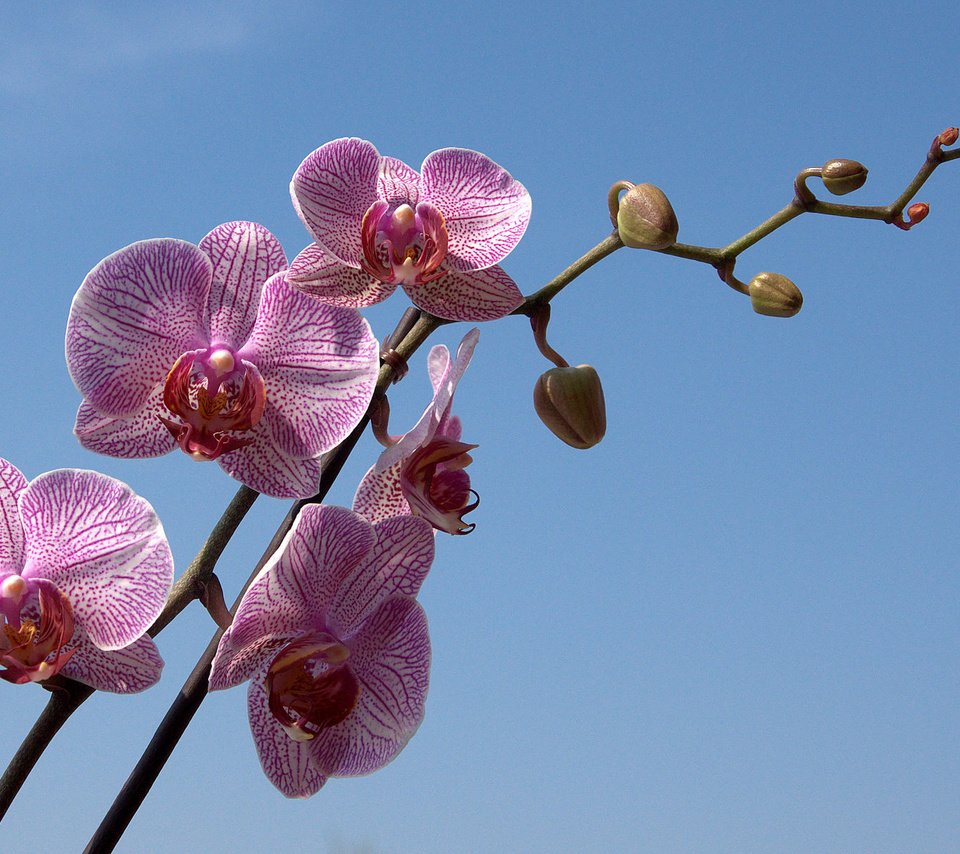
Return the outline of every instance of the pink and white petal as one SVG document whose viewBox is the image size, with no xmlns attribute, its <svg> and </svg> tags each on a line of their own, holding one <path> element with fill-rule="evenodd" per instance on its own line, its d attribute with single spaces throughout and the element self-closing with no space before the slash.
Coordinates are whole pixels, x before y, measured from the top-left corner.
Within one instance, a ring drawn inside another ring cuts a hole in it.
<svg viewBox="0 0 960 854">
<path fill-rule="evenodd" d="M 392 205 L 408 204 L 415 209 L 419 201 L 419 176 L 416 171 L 399 159 L 383 156 L 381 160 L 377 183 L 377 194 L 380 200 L 385 201 Z"/>
<path fill-rule="evenodd" d="M 23 566 L 24 558 L 24 533 L 18 507 L 18 498 L 27 486 L 27 479 L 12 463 L 0 458 L 0 574 L 7 572 L 19 573 Z"/>
<path fill-rule="evenodd" d="M 371 142 L 355 138 L 342 138 L 327 143 L 305 158 L 294 174 L 290 189 L 297 213 L 313 237 L 344 263 L 357 268 L 362 255 L 361 226 L 363 215 L 377 199 L 377 182 L 381 157 Z"/>
<path fill-rule="evenodd" d="M 375 466 L 370 468 L 358 486 L 353 502 L 353 510 L 360 514 L 372 524 L 394 516 L 411 514 L 410 506 L 403 495 L 400 486 L 400 471 L 403 463 L 398 462 L 378 474 Z"/>
<path fill-rule="evenodd" d="M 269 709 L 269 697 L 264 685 L 265 672 L 258 677 L 252 679 L 248 691 L 248 715 L 252 734 L 263 771 L 272 784 L 285 796 L 291 798 L 306 798 L 316 793 L 328 779 L 318 768 L 309 742 L 300 742 L 290 738 Z"/>
<path fill-rule="evenodd" d="M 297 255 L 285 277 L 295 288 L 313 298 L 330 305 L 345 308 L 361 308 L 381 302 L 391 295 L 398 285 L 384 283 L 360 269 L 346 265 L 326 252 L 319 244 L 312 244 Z"/>
<path fill-rule="evenodd" d="M 354 310 L 334 307 L 306 297 L 278 274 L 265 285 L 257 322 L 250 339 L 240 354 L 256 365 L 264 379 L 268 401 L 283 419 L 272 422 L 271 429 L 280 449 L 292 457 L 307 458 L 326 452 L 346 438 L 364 415 L 371 399 L 379 370 L 379 346 L 367 321 Z"/>
<path fill-rule="evenodd" d="M 482 269 L 498 263 L 515 247 L 525 232 L 531 213 L 531 198 L 525 187 L 500 166 L 481 153 L 465 149 L 449 148 L 436 151 L 427 156 L 421 169 L 421 200 L 435 205 L 444 215 L 448 237 L 448 264 L 460 271 Z"/>
<path fill-rule="evenodd" d="M 84 397 L 103 415 L 126 416 L 137 414 L 157 385 L 162 383 L 174 362 L 183 352 L 207 346 L 202 323 L 212 277 L 212 265 L 206 253 L 183 240 L 157 239 L 137 242 L 104 259 L 87 275 L 72 303 L 66 333 L 66 358 L 72 379 Z"/>
<path fill-rule="evenodd" d="M 143 635 L 131 644 L 120 649 L 107 651 L 99 648 L 83 635 L 76 645 L 76 652 L 65 665 L 62 674 L 89 685 L 97 690 L 124 694 L 142 691 L 152 686 L 159 680 L 164 663 L 154 642 L 150 637 Z"/>
<path fill-rule="evenodd" d="M 287 260 L 279 240 L 263 226 L 257 223 L 242 221 L 232 221 L 216 227 L 200 241 L 199 248 L 209 256 L 213 266 L 213 276 L 206 316 L 206 323 L 211 344 L 225 344 L 237 350 L 246 341 L 254 325 L 263 284 L 274 274 L 287 268 Z"/>
<path fill-rule="evenodd" d="M 340 639 L 348 638 L 360 630 L 364 623 L 383 601 L 396 594 L 415 598 L 434 560 L 435 542 L 433 527 L 426 520 L 410 515 L 384 519 L 373 527 L 377 538 L 374 549 L 340 586 L 328 610 L 331 627 Z"/>
<path fill-rule="evenodd" d="M 121 482 L 93 471 L 66 469 L 43 474 L 30 483 L 20 496 L 20 507 L 26 538 L 26 575 L 53 581 L 71 601 L 76 621 L 100 649 L 115 650 L 127 646 L 144 633 L 163 608 L 173 579 L 173 559 L 161 524 L 150 504 Z"/>
<path fill-rule="evenodd" d="M 228 631 L 222 636 L 212 663 L 208 684 L 210 690 L 220 690 L 234 687 L 264 671 L 282 647 L 292 639 L 288 636 L 265 635 L 249 643 L 242 643 L 247 633 L 246 628 L 236 637 Z"/>
<path fill-rule="evenodd" d="M 301 511 L 280 547 L 245 593 L 232 624 L 223 635 L 217 651 L 217 671 L 227 672 L 231 660 L 238 656 L 248 647 L 255 646 L 260 650 L 264 639 L 287 638 L 321 629 L 325 610 L 340 585 L 374 547 L 375 537 L 372 526 L 356 514 L 344 508 L 324 505 L 307 505 Z"/>
<path fill-rule="evenodd" d="M 400 596 L 383 601 L 351 645 L 350 665 L 361 686 L 358 704 L 353 713 L 339 725 L 322 731 L 309 744 L 318 767 L 330 776 L 350 776 L 366 774 L 383 767 L 399 753 L 416 731 L 423 719 L 425 702 L 429 683 L 430 645 L 425 612 L 415 600 Z"/>
<path fill-rule="evenodd" d="M 523 302 L 524 297 L 514 281 L 501 267 L 495 265 L 485 269 L 463 272 L 449 270 L 439 279 L 429 283 L 404 285 L 404 289 L 412 301 L 421 308 L 441 318 L 456 321 L 479 322 L 497 319 L 509 314 Z"/>
<path fill-rule="evenodd" d="M 428 373 L 435 395 L 450 368 L 450 353 L 448 349 L 445 345 L 439 344 L 432 347 L 428 355 L 427 362 Z"/>
<path fill-rule="evenodd" d="M 82 446 L 94 452 L 120 458 L 136 459 L 157 457 L 168 453 L 176 447 L 176 443 L 168 430 L 158 418 L 158 414 L 165 412 L 162 401 L 163 385 L 156 388 L 140 411 L 129 417 L 119 418 L 101 414 L 85 401 L 80 404 L 74 427 L 74 433 Z"/>
</svg>

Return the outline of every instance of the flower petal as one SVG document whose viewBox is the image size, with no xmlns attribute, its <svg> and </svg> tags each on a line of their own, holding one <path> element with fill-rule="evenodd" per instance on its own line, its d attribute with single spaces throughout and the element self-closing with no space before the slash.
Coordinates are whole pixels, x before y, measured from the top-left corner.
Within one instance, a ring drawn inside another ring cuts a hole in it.
<svg viewBox="0 0 960 854">
<path fill-rule="evenodd" d="M 74 433 L 83 447 L 95 452 L 119 458 L 145 458 L 161 456 L 173 450 L 176 444 L 169 431 L 158 418 L 158 413 L 163 413 L 163 386 L 159 385 L 151 394 L 142 408 L 132 416 L 119 418 L 99 414 L 88 402 L 83 401 L 79 407 L 74 428 Z"/>
<path fill-rule="evenodd" d="M 367 774 L 384 766 L 402 750 L 422 722 L 429 681 L 430 645 L 425 612 L 415 600 L 400 596 L 388 599 L 373 613 L 351 646 L 350 666 L 361 685 L 358 705 L 351 715 L 339 725 L 322 731 L 309 744 L 318 767 L 331 776 L 349 776 Z"/>
<path fill-rule="evenodd" d="M 287 268 L 287 260 L 280 243 L 265 227 L 257 223 L 233 220 L 214 229 L 200 241 L 199 248 L 209 256 L 213 266 L 213 279 L 210 291 L 206 325 L 209 330 L 211 344 L 225 344 L 237 349 L 246 341 L 254 325 L 263 285 L 271 276 Z"/>
<path fill-rule="evenodd" d="M 307 157 L 296 170 L 291 183 L 291 196 L 298 214 L 313 237 L 344 263 L 358 268 L 362 253 L 361 240 L 361 224 L 364 213 L 377 199 L 377 183 L 381 157 L 371 142 L 355 138 L 342 138 L 325 144 Z"/>
<path fill-rule="evenodd" d="M 361 308 L 381 302 L 396 290 L 397 285 L 384 283 L 360 269 L 346 265 L 326 252 L 319 244 L 312 244 L 296 256 L 286 277 L 288 281 L 305 294 L 329 305 L 347 308 Z"/>
<path fill-rule="evenodd" d="M 499 263 L 519 242 L 529 222 L 531 211 L 531 199 L 526 189 L 505 170 L 481 153 L 465 149 L 449 148 L 436 151 L 428 155 L 421 168 L 421 201 L 427 201 L 438 207 L 444 216 L 448 235 L 448 263 L 456 270 L 477 270 Z"/>
<path fill-rule="evenodd" d="M 259 759 L 265 775 L 280 792 L 291 798 L 306 798 L 316 793 L 326 782 L 327 776 L 320 772 L 314 760 L 310 742 L 297 741 L 289 737 L 269 709 L 269 697 L 264 685 L 265 669 L 258 678 L 252 679 L 248 691 L 248 716 Z"/>
<path fill-rule="evenodd" d="M 210 260 L 198 247 L 180 240 L 158 239 L 135 243 L 102 260 L 86 277 L 72 302 L 66 335 L 66 356 L 71 377 L 83 396 L 101 413 L 118 417 L 136 414 L 182 352 L 206 345 L 202 321 L 213 272 Z"/>
<path fill-rule="evenodd" d="M 497 319 L 509 314 L 523 302 L 524 297 L 511 277 L 500 267 L 495 265 L 486 269 L 464 272 L 449 270 L 439 279 L 425 284 L 406 284 L 404 288 L 411 300 L 421 308 L 441 318 L 457 321 L 480 322 Z"/>
<path fill-rule="evenodd" d="M 24 556 L 24 533 L 18 507 L 18 498 L 28 484 L 22 473 L 8 461 L 0 458 L 0 573 L 7 572 L 19 573 L 23 566 Z"/>
<path fill-rule="evenodd" d="M 411 515 L 410 505 L 403 496 L 400 486 L 400 471 L 403 463 L 398 462 L 381 472 L 377 472 L 375 466 L 370 468 L 360 483 L 354 497 L 352 509 L 374 524 L 388 518 L 401 515 Z"/>
<path fill-rule="evenodd" d="M 281 426 L 274 425 L 274 437 L 281 449 L 291 457 L 305 458 L 326 452 L 346 438 L 366 412 L 379 372 L 379 347 L 367 322 L 356 311 L 329 306 L 306 297 L 278 274 L 265 285 L 257 321 L 250 339 L 240 354 L 257 366 L 265 382 L 267 399 L 283 418 Z"/>
<path fill-rule="evenodd" d="M 173 578 L 173 560 L 163 529 L 151 505 L 120 481 L 92 471 L 65 469 L 43 474 L 30 483 L 20 496 L 20 507 L 26 539 L 27 565 L 23 574 L 52 581 L 70 599 L 76 623 L 86 631 L 92 643 L 104 650 L 115 650 L 127 646 L 143 634 L 162 609 Z"/>
<path fill-rule="evenodd" d="M 150 687 L 159 680 L 164 663 L 154 642 L 150 637 L 143 635 L 131 644 L 120 649 L 107 651 L 100 649 L 83 635 L 76 645 L 76 652 L 64 666 L 61 672 L 66 676 L 84 683 L 98 690 L 119 693 L 135 693 Z"/>
<path fill-rule="evenodd" d="M 415 209 L 419 200 L 419 176 L 416 171 L 399 159 L 383 156 L 380 161 L 380 167 L 377 180 L 377 194 L 379 199 L 393 205 L 408 204 Z"/>
<path fill-rule="evenodd" d="M 370 553 L 340 586 L 329 609 L 330 626 L 340 638 L 344 639 L 356 632 L 366 618 L 385 600 L 395 594 L 401 594 L 412 598 L 416 596 L 431 566 L 435 554 L 433 530 L 429 523 L 417 517 L 406 515 L 387 519 L 374 525 L 376 543 Z"/>
</svg>

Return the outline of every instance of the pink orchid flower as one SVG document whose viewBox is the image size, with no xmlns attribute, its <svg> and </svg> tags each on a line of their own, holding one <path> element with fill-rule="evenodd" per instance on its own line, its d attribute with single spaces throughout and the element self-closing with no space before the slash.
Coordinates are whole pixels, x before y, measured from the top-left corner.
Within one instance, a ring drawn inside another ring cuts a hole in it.
<svg viewBox="0 0 960 854">
<path fill-rule="evenodd" d="M 416 306 L 445 319 L 475 322 L 500 318 L 518 307 L 524 298 L 514 282 L 497 264 L 518 244 L 530 220 L 531 200 L 526 188 L 485 155 L 466 149 L 442 149 L 427 155 L 419 174 L 398 159 L 381 156 L 371 142 L 354 138 L 332 140 L 308 156 L 296 171 L 290 187 L 295 209 L 316 242 L 296 256 L 288 277 L 301 290 L 333 306 L 364 307 L 385 300 L 400 284 Z"/>
<path fill-rule="evenodd" d="M 329 777 L 367 774 L 384 766 L 400 752 L 422 722 L 429 678 L 430 647 L 425 614 L 415 598 L 434 558 L 431 527 L 422 520 L 404 516 L 373 525 L 345 508 L 310 504 L 303 508 L 282 545 L 247 590 L 229 629 L 222 636 L 208 680 L 211 690 L 233 687 L 249 679 L 248 709 L 251 728 L 262 767 L 272 783 L 287 797 L 308 797 L 320 789 Z"/>
<path fill-rule="evenodd" d="M 104 259 L 87 275 L 72 304 L 66 337 L 67 362 L 72 378 L 83 396 L 74 431 L 87 449 L 117 457 L 137 458 L 163 455 L 178 446 L 196 460 L 217 460 L 226 473 L 256 490 L 277 497 L 305 497 L 315 494 L 320 476 L 320 456 L 343 440 L 359 422 L 370 400 L 378 371 L 378 346 L 367 322 L 354 311 L 324 305 L 297 292 L 285 279 L 286 258 L 277 239 L 260 224 L 234 221 L 214 228 L 197 246 L 180 240 L 160 239 L 137 242 Z"/>
<path fill-rule="evenodd" d="M 162 610 L 173 579 L 173 560 L 163 529 L 150 504 L 116 479 L 91 471 L 61 470 L 45 473 L 28 484 L 20 470 L 0 458 L 0 668 L 0 678 L 18 684 L 43 681 L 59 673 L 104 691 L 127 693 L 143 690 L 158 681 L 163 664 L 154 642 L 144 634 Z"/>
<path fill-rule="evenodd" d="M 476 525 L 464 523 L 462 517 L 478 506 L 479 500 L 469 503 L 472 494 L 470 479 L 464 468 L 473 461 L 468 452 L 478 446 L 461 442 L 462 429 L 460 419 L 451 415 L 452 399 L 457 386 L 470 361 L 479 336 L 479 330 L 473 328 L 463 339 L 452 364 L 448 349 L 442 345 L 433 346 L 428 357 L 428 370 L 435 396 L 415 426 L 407 433 L 395 439 L 360 482 L 352 508 L 373 523 L 397 515 L 412 514 L 423 517 L 436 529 L 452 534 L 468 534 Z"/>
</svg>

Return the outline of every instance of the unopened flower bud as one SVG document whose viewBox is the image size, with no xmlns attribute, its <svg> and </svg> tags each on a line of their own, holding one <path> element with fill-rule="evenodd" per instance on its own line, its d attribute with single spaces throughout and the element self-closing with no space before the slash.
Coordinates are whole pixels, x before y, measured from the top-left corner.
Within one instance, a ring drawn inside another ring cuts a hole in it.
<svg viewBox="0 0 960 854">
<path fill-rule="evenodd" d="M 867 178 L 868 170 L 859 162 L 847 159 L 836 159 L 827 162 L 822 168 L 822 180 L 827 190 L 834 195 L 843 195 L 856 190 L 863 186 Z"/>
<path fill-rule="evenodd" d="M 542 422 L 559 438 L 570 446 L 581 449 L 589 448 L 599 443 L 605 434 L 606 425 L 604 397 L 600 380 L 596 370 L 587 364 L 574 367 L 554 368 L 541 375 L 534 388 L 534 406 Z"/>
<path fill-rule="evenodd" d="M 950 146 L 957 142 L 958 138 L 960 138 L 960 130 L 956 127 L 951 127 L 942 132 L 939 136 L 940 145 L 945 146 Z"/>
<path fill-rule="evenodd" d="M 678 221 L 670 202 L 659 188 L 651 184 L 644 183 L 637 185 L 628 185 L 628 190 L 620 199 L 616 220 L 620 238 L 625 246 L 658 250 L 667 248 L 676 242 L 678 231 Z"/>
<path fill-rule="evenodd" d="M 801 292 L 793 282 L 783 275 L 767 272 L 763 272 L 756 275 L 751 281 L 748 287 L 752 305 L 754 311 L 763 315 L 775 317 L 790 317 L 796 315 L 802 307 L 803 299 Z"/>
<path fill-rule="evenodd" d="M 919 202 L 909 206 L 907 210 L 907 216 L 911 225 L 916 225 L 926 217 L 929 213 L 929 206 L 927 203 Z"/>
</svg>

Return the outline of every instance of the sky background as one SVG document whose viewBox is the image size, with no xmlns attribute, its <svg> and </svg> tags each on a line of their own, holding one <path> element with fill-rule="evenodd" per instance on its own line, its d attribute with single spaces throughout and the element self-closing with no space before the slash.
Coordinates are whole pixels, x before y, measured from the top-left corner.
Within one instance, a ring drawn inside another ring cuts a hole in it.
<svg viewBox="0 0 960 854">
<path fill-rule="evenodd" d="M 245 687 L 210 695 L 123 840 L 118 851 L 523 852 L 953 852 L 960 836 L 960 685 L 958 681 L 957 293 L 960 163 L 942 167 L 917 197 L 931 204 L 929 219 L 908 234 L 878 222 L 802 216 L 739 258 L 741 279 L 767 269 L 790 276 L 806 295 L 802 313 L 791 321 L 760 317 L 706 265 L 624 248 L 577 280 L 554 303 L 550 341 L 573 364 L 592 363 L 604 381 L 609 434 L 589 452 L 565 447 L 538 422 L 530 400 L 536 377 L 547 368 L 522 317 L 487 324 L 455 402 L 466 440 L 480 444 L 470 474 L 482 500 L 470 537 L 438 536 L 438 556 L 420 597 L 429 617 L 435 659 L 425 722 L 394 763 L 368 778 L 333 780 L 309 801 L 286 801 L 262 775 L 246 721 Z M 959 11 L 950 5 L 719 3 L 271 3 L 4 5 L 0 11 L 0 204 L 4 282 L 0 288 L 0 453 L 31 477 L 59 467 L 95 468 L 125 481 L 154 504 L 167 529 L 179 572 L 188 564 L 238 485 L 219 470 L 179 455 L 144 461 L 113 460 L 82 450 L 70 432 L 79 398 L 64 367 L 62 339 L 71 298 L 85 275 L 102 257 L 138 239 L 167 236 L 196 241 L 224 220 L 256 219 L 280 237 L 290 259 L 310 241 L 290 205 L 287 182 L 305 155 L 335 137 L 360 136 L 416 167 L 436 147 L 480 149 L 525 183 L 534 201 L 527 235 L 503 265 L 529 294 L 608 234 L 605 191 L 617 179 L 657 183 L 673 201 L 683 242 L 719 247 L 787 204 L 795 172 L 838 156 L 859 159 L 871 169 L 868 184 L 848 201 L 884 205 L 914 176 L 934 135 L 960 119 L 955 65 Z M 215 628 L 196 604 L 157 639 L 167 663 L 161 684 L 139 696 L 94 695 L 51 744 L 0 828 L 3 843 L 79 851 L 102 817 Z M 261 497 L 221 561 L 218 573 L 231 601 L 289 505 Z M 1 685 L 0 761 L 7 761 L 47 699 L 40 687 Z M 412 424 L 430 397 L 423 350 L 391 397 L 394 433 Z M 346 506 L 379 447 L 366 436 L 328 499 Z M 402 293 L 366 313 L 378 337 L 386 336 L 408 302 Z M 433 340 L 454 348 L 468 327 L 442 327 Z"/>
</svg>

